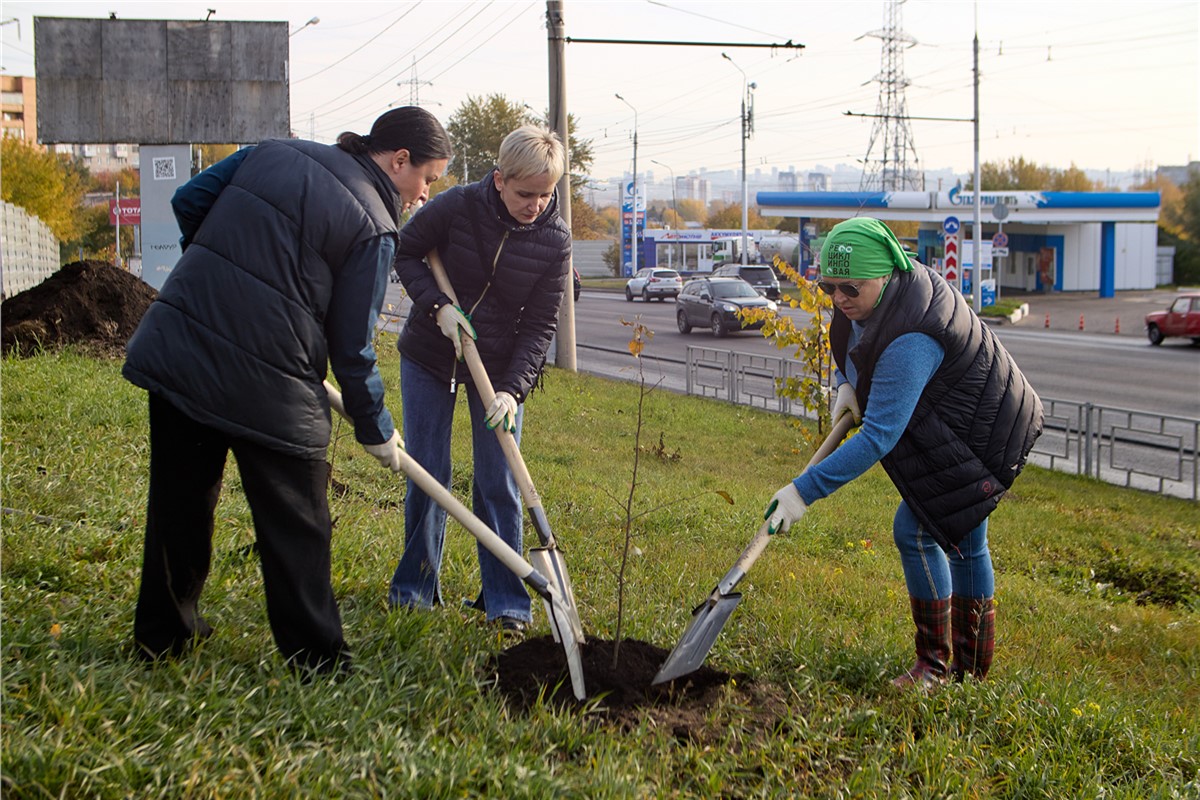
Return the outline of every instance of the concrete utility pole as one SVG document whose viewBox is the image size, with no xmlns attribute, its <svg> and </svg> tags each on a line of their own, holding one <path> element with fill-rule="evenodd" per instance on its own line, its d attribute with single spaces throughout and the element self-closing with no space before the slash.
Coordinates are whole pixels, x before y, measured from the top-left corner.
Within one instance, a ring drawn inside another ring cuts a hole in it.
<svg viewBox="0 0 1200 800">
<path fill-rule="evenodd" d="M 978 6 L 976 2 L 975 11 L 975 32 L 973 42 L 974 78 L 973 82 L 974 104 L 973 120 L 974 134 L 974 179 L 973 224 L 972 293 L 972 306 L 977 314 L 982 310 L 982 294 L 981 290 L 983 261 L 982 253 L 981 200 L 980 142 L 979 64 L 978 13 Z M 961 294 L 961 282 L 959 288 Z"/>
<path fill-rule="evenodd" d="M 747 143 L 752 134 L 753 126 L 753 97 L 752 92 L 756 87 L 756 83 L 749 82 L 746 73 L 725 53 L 721 53 L 722 57 L 730 62 L 743 75 L 743 87 L 741 109 L 741 150 L 742 192 L 741 225 L 741 255 L 740 262 L 743 266 L 748 264 L 748 186 L 747 163 Z"/>
<path fill-rule="evenodd" d="M 547 0 L 547 19 L 549 62 L 549 124 L 558 135 L 563 145 L 566 164 L 557 188 L 560 213 L 569 230 L 572 224 L 571 203 L 571 185 L 568 113 L 567 109 L 564 49 L 565 25 L 562 0 Z M 573 280 L 573 261 L 568 266 L 567 286 L 559 313 L 555 362 L 557 367 L 573 372 L 577 370 Z"/>
</svg>

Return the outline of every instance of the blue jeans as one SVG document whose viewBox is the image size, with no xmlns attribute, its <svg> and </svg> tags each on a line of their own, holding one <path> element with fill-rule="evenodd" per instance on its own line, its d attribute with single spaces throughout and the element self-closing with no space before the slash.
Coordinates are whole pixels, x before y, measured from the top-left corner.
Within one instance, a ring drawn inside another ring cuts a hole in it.
<svg viewBox="0 0 1200 800">
<path fill-rule="evenodd" d="M 923 529 L 907 504 L 902 501 L 895 515 L 893 531 L 895 542 L 899 551 L 908 591 L 911 596 L 924 600 L 947 599 L 951 594 L 971 598 L 992 597 L 994 592 L 994 574 L 987 541 L 987 519 L 985 519 L 960 542 L 956 552 L 947 554 L 927 531 Z"/>
<path fill-rule="evenodd" d="M 447 384 L 410 359 L 401 358 L 401 386 L 405 451 L 447 488 L 451 483 L 451 437 L 456 398 Z M 447 513 L 409 479 L 405 501 L 405 546 L 390 585 L 388 600 L 391 607 L 427 608 L 442 603 L 439 575 L 442 559 Z M 473 460 L 472 511 L 518 554 L 522 554 L 523 510 L 518 487 L 494 432 L 486 427 L 486 411 L 473 385 L 465 385 L 471 419 Z M 503 616 L 531 622 L 531 601 L 522 581 L 480 545 L 478 549 L 482 589 L 480 599 L 489 621 Z M 519 445 L 523 418 L 523 404 L 518 406 L 515 437 Z"/>
</svg>

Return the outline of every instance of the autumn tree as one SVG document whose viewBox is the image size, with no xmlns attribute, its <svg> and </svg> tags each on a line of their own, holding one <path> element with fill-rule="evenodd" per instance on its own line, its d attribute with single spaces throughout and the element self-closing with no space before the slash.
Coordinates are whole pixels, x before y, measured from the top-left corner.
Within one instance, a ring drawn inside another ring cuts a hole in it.
<svg viewBox="0 0 1200 800">
<path fill-rule="evenodd" d="M 83 222 L 80 214 L 85 187 L 85 172 L 73 165 L 67 156 L 44 151 L 16 137 L 0 137 L 0 162 L 3 166 L 3 179 L 0 183 L 0 197 L 39 218 L 60 241 L 73 241 L 82 234 Z"/>
<path fill-rule="evenodd" d="M 240 146 L 235 144 L 199 144 L 193 146 L 193 160 L 198 171 L 204 170 L 236 152 Z"/>
<path fill-rule="evenodd" d="M 674 208 L 665 208 L 662 214 L 662 220 L 663 226 L 674 230 L 684 228 L 685 226 L 685 221 L 682 215 L 678 214 Z"/>
<path fill-rule="evenodd" d="M 1175 247 L 1174 273 L 1173 280 L 1176 284 L 1187 285 L 1200 283 L 1200 170 L 1194 169 L 1189 172 L 1189 180 L 1181 187 L 1161 175 L 1137 187 L 1141 191 L 1158 191 L 1160 195 L 1160 209 L 1158 223 L 1158 245 Z"/>
<path fill-rule="evenodd" d="M 575 239 L 590 240 L 605 239 L 615 235 L 615 231 L 609 219 L 604 216 L 582 198 L 572 199 L 572 234 Z"/>
<path fill-rule="evenodd" d="M 701 223 L 707 218 L 707 211 L 704 205 L 701 201 L 693 199 L 679 199 L 675 205 L 675 209 L 684 221 L 691 222 Z"/>
<path fill-rule="evenodd" d="M 1180 226 L 1180 241 L 1186 245 L 1181 259 L 1178 249 L 1174 275 L 1174 281 L 1179 284 L 1193 285 L 1200 282 L 1200 170 L 1193 169 L 1190 173 L 1190 178 L 1183 188 L 1183 192 L 1177 216 Z"/>
<path fill-rule="evenodd" d="M 136 196 L 140 195 L 140 174 L 138 169 L 132 166 L 128 166 L 118 171 L 92 173 L 88 181 L 88 191 L 114 193 L 119 185 L 122 197 Z"/>
<path fill-rule="evenodd" d="M 711 210 L 705 221 L 705 227 L 712 229 L 740 229 L 742 222 L 742 208 L 740 204 L 727 204 L 720 202 L 714 202 Z M 754 208 L 750 208 L 747 214 L 747 225 L 749 229 L 762 230 L 770 227 Z"/>
<path fill-rule="evenodd" d="M 539 116 L 526 105 L 510 100 L 502 94 L 492 94 L 485 97 L 469 96 L 452 115 L 446 127 L 451 139 L 455 153 L 448 168 L 461 181 L 474 181 L 480 179 L 495 166 L 501 142 L 507 134 L 524 124 L 535 124 L 548 127 L 547 115 Z M 574 115 L 568 114 L 568 139 L 572 189 L 579 187 L 585 183 L 593 160 L 591 141 L 577 138 Z"/>
<path fill-rule="evenodd" d="M 986 191 L 1027 190 L 1068 191 L 1093 191 L 1096 187 L 1081 169 L 1073 164 L 1066 170 L 1036 164 L 1021 157 L 1016 157 L 1004 162 L 987 162 L 980 165 L 981 188 Z M 970 180 L 963 191 L 973 190 L 974 184 Z"/>
<path fill-rule="evenodd" d="M 486 97 L 469 96 L 450 117 L 446 129 L 451 138 L 454 154 L 447 169 L 462 182 L 478 181 L 495 166 L 501 142 L 508 133 L 522 125 L 534 122 L 535 118 L 527 106 L 508 100 L 503 94 L 493 94 Z"/>
</svg>

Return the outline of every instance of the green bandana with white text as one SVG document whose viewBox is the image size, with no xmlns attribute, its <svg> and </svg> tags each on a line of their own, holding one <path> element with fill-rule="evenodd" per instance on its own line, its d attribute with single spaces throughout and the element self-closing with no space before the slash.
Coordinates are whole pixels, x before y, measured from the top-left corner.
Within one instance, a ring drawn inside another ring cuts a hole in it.
<svg viewBox="0 0 1200 800">
<path fill-rule="evenodd" d="M 861 217 L 846 220 L 834 226 L 825 239 L 821 251 L 820 273 L 822 277 L 864 280 L 890 275 L 893 269 L 910 272 L 914 266 L 892 231 L 878 219 Z"/>
</svg>

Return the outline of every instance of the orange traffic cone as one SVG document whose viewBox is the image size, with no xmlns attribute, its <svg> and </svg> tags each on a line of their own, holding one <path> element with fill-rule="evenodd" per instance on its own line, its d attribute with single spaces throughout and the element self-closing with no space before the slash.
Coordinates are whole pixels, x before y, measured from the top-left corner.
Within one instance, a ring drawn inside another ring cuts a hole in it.
<svg viewBox="0 0 1200 800">
<path fill-rule="evenodd" d="M 1085 315 L 1081 314 L 1079 319 L 1078 330 L 1081 331 L 1085 330 L 1084 316 Z"/>
<path fill-rule="evenodd" d="M 1044 328 L 1049 329 L 1050 327 L 1050 314 L 1048 313 L 1045 315 Z"/>
<path fill-rule="evenodd" d="M 1115 320 L 1114 333 L 1116 334 L 1120 334 L 1120 322 L 1118 316 Z"/>
</svg>

